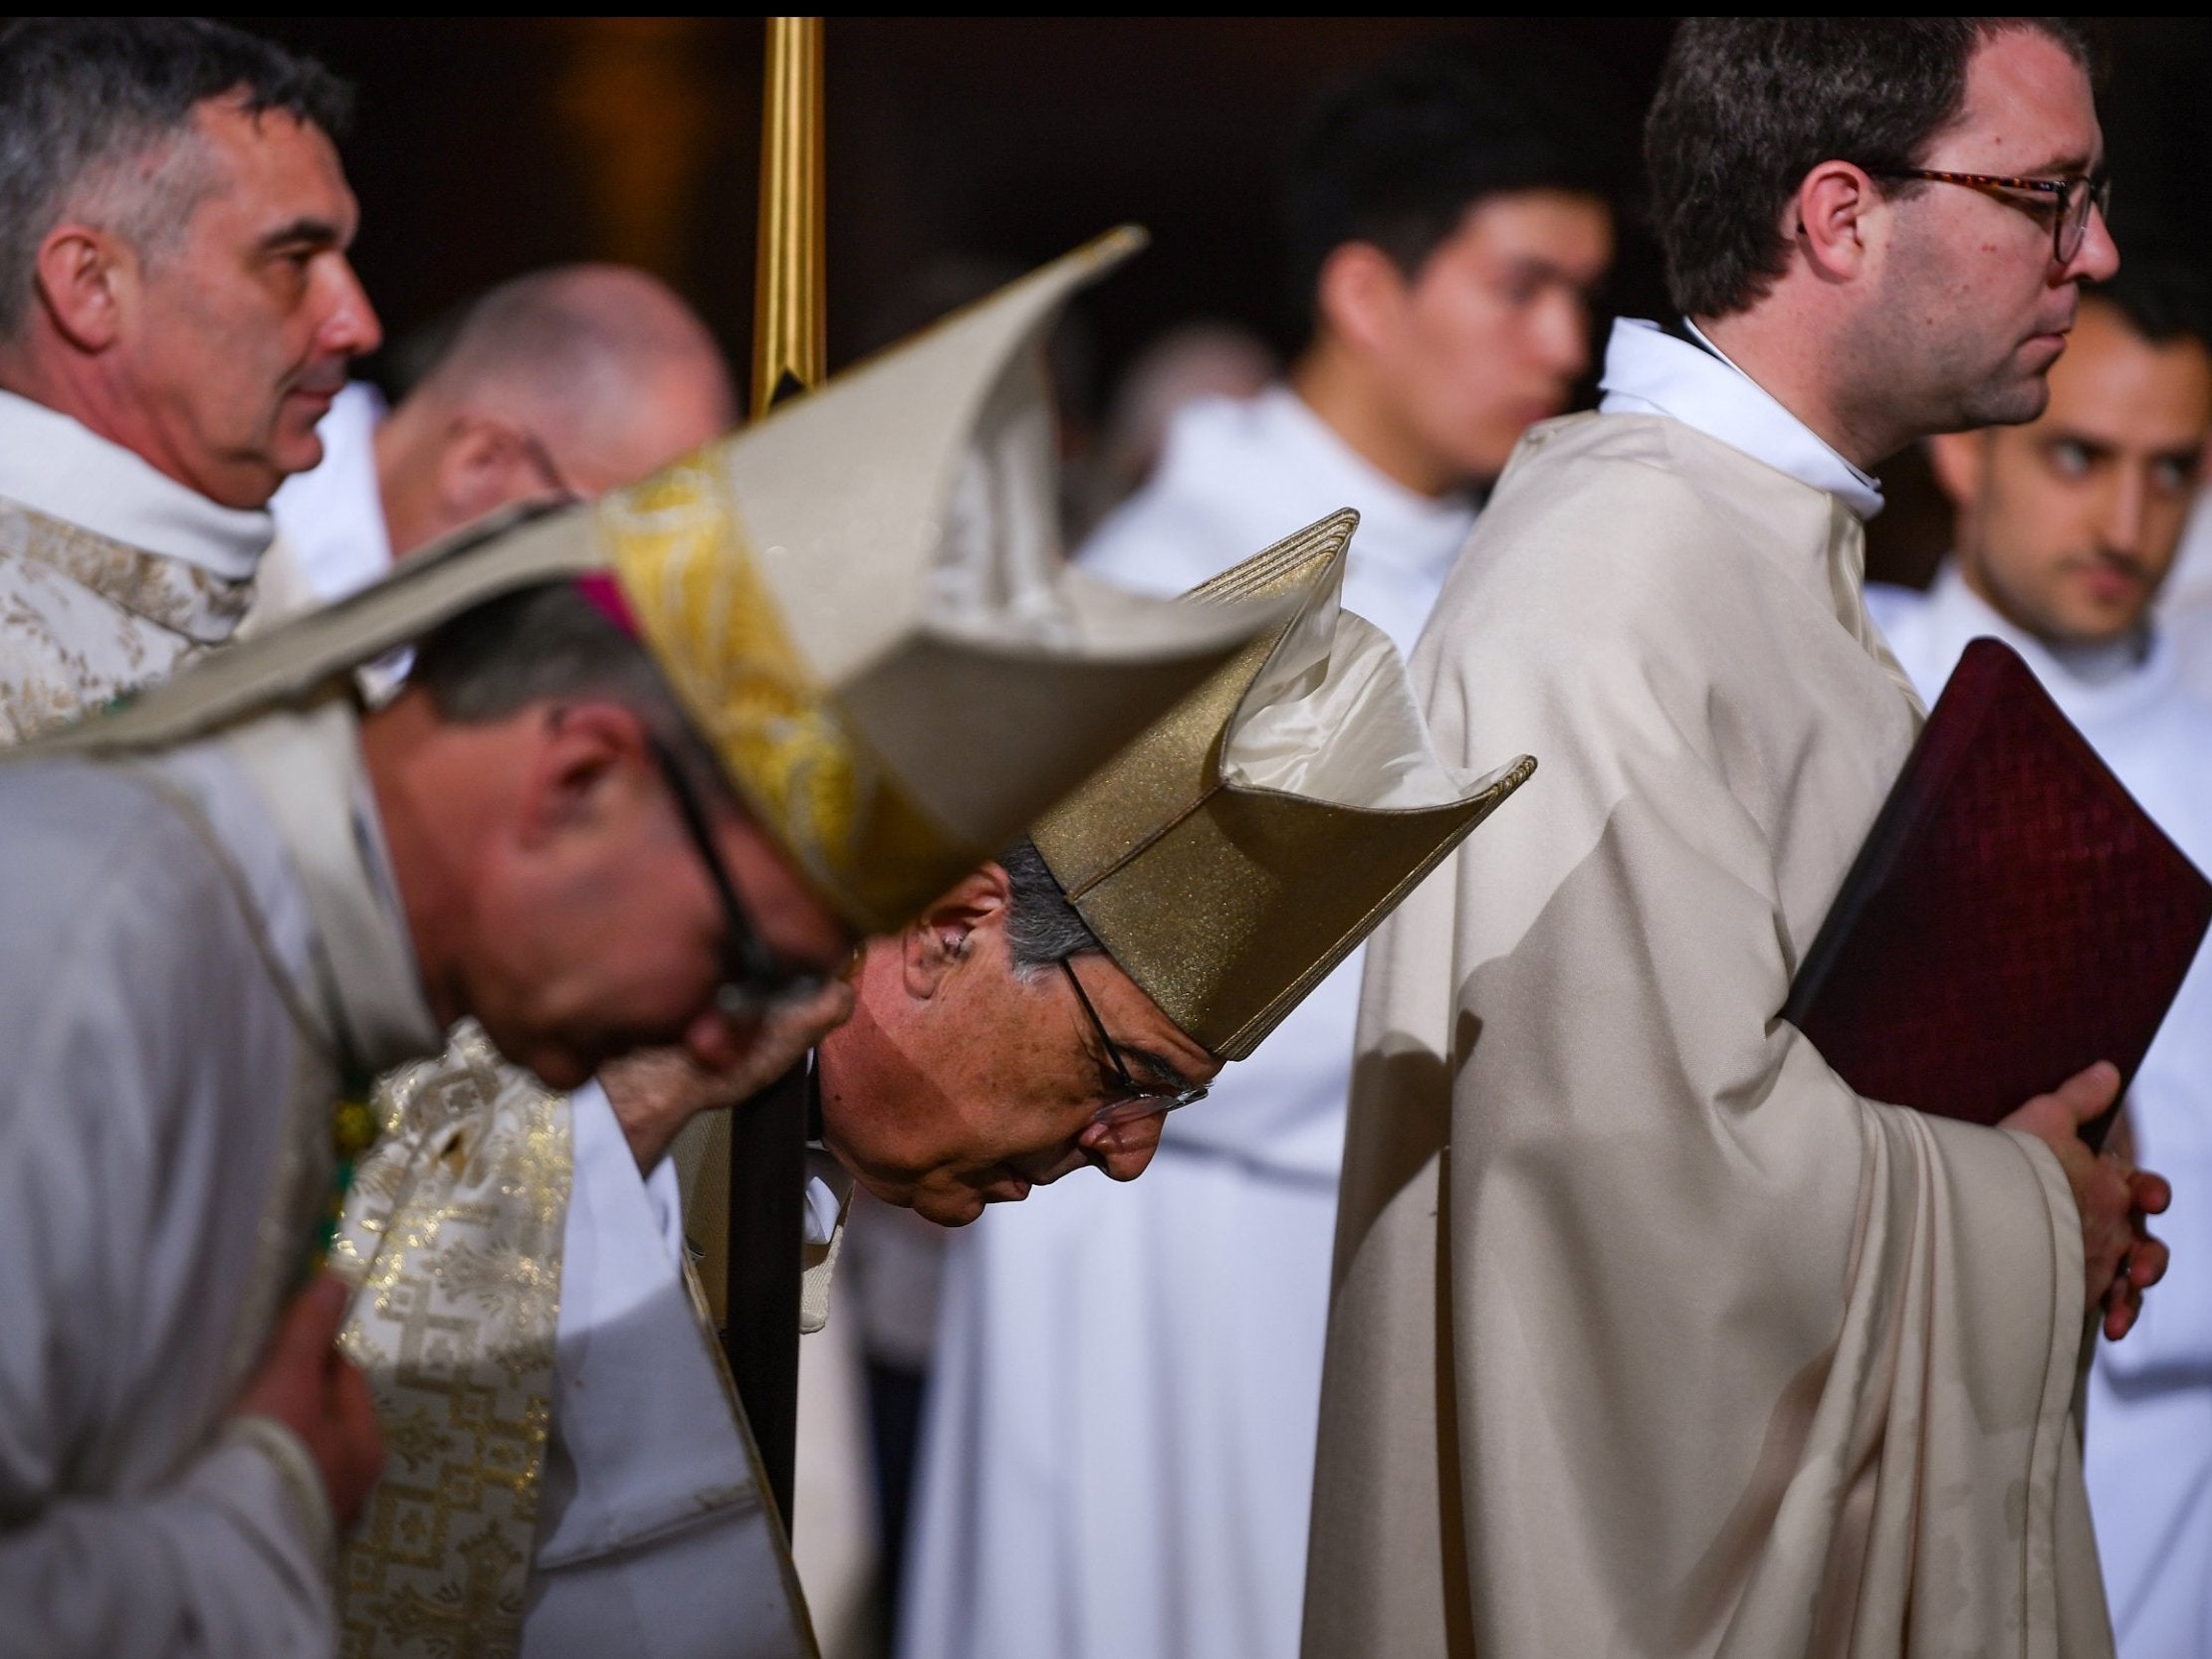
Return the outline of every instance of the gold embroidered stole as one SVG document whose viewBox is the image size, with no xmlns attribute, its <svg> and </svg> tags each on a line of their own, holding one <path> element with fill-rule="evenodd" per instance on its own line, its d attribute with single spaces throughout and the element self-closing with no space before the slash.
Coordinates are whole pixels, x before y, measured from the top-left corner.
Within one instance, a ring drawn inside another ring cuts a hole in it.
<svg viewBox="0 0 2212 1659">
<path fill-rule="evenodd" d="M 385 1471 L 341 1559 L 338 1586 L 342 1653 L 348 1657 L 420 1655 L 444 1659 L 511 1654 L 519 1645 L 549 1426 L 563 1232 L 572 1172 L 569 1103 L 502 1060 L 472 1022 L 456 1029 L 446 1055 L 399 1071 L 378 1084 L 384 1136 L 355 1176 L 332 1266 L 361 1288 L 342 1341 L 372 1381 L 385 1443 Z"/>
</svg>

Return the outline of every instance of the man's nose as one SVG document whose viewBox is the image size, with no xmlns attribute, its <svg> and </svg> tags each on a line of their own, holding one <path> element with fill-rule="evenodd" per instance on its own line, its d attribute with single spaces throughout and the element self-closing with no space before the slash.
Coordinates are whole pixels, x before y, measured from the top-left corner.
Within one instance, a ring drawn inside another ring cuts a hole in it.
<svg viewBox="0 0 2212 1659">
<path fill-rule="evenodd" d="M 2093 206 L 2081 246 L 2062 272 L 2064 280 L 2098 282 L 2109 280 L 2119 268 L 2119 253 L 2101 211 Z"/>
<path fill-rule="evenodd" d="M 1166 1114 L 1156 1113 L 1112 1126 L 1108 1137 L 1095 1154 L 1096 1163 L 1110 1178 L 1119 1181 L 1134 1180 L 1146 1170 L 1157 1150 Z"/>
<path fill-rule="evenodd" d="M 1556 291 L 1539 301 L 1533 320 L 1535 345 L 1544 366 L 1564 380 L 1571 380 L 1585 372 L 1590 362 L 1590 327 L 1587 310 L 1577 297 L 1565 291 Z"/>
<path fill-rule="evenodd" d="M 2131 558 L 2141 552 L 2145 528 L 2148 483 L 2142 467 L 2114 467 L 2115 476 L 2105 503 L 2101 532 L 2106 551 Z"/>
<path fill-rule="evenodd" d="M 355 272 L 343 255 L 334 255 L 336 292 L 318 335 L 325 350 L 332 354 L 356 357 L 374 351 L 383 340 L 380 322 Z"/>
</svg>

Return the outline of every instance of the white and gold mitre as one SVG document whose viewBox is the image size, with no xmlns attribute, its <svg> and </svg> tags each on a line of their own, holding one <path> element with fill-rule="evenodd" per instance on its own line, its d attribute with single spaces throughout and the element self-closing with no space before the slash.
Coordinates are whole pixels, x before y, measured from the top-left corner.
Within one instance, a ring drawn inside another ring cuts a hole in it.
<svg viewBox="0 0 2212 1659">
<path fill-rule="evenodd" d="M 1058 550 L 1055 439 L 1039 344 L 1069 296 L 1142 246 L 1143 233 L 1126 229 L 1100 239 L 644 481 L 591 505 L 508 517 L 402 562 L 384 582 L 237 648 L 79 733 L 98 747 L 164 741 L 296 698 L 498 594 L 552 579 L 612 576 L 621 606 L 754 814 L 846 918 L 865 931 L 892 930 L 986 859 L 1281 615 L 1289 601 L 1200 607 L 1123 593 L 1068 569 Z"/>
<path fill-rule="evenodd" d="M 1251 644 L 1032 829 L 1032 839 L 1071 902 L 1114 959 L 1183 1031 L 1221 1060 L 1241 1059 L 1392 911 L 1420 881 L 1536 768 L 1529 755 L 1480 777 L 1445 766 L 1437 756 L 1396 647 L 1378 627 L 1340 605 L 1344 558 L 1358 516 L 1345 510 L 1272 546 L 1185 596 L 1214 604 L 1269 594 L 1307 594 L 1295 616 Z"/>
</svg>

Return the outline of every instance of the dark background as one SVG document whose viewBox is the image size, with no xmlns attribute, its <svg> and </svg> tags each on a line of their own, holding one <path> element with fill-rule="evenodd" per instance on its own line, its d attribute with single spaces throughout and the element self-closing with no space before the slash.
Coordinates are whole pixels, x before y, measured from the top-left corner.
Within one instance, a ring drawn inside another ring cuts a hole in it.
<svg viewBox="0 0 2212 1659">
<path fill-rule="evenodd" d="M 1086 299 L 1060 365 L 1076 417 L 1092 412 L 1130 356 L 1168 325 L 1203 316 L 1241 322 L 1287 348 L 1273 178 L 1292 132 L 1317 96 L 1409 41 L 1445 32 L 1549 51 L 1589 88 L 1583 110 L 1607 153 L 1619 156 L 1626 223 L 1606 310 L 1655 315 L 1663 303 L 1656 256 L 1638 221 L 1637 130 L 1671 28 L 1669 19 L 835 19 L 825 27 L 829 342 L 833 367 L 914 328 L 988 278 L 1028 268 L 1125 219 L 1154 231 L 1153 250 Z M 709 319 L 741 368 L 749 360 L 763 30 L 759 18 L 473 19 L 259 18 L 236 21 L 316 54 L 358 86 L 361 107 L 345 156 L 364 214 L 356 262 L 395 341 L 492 283 L 540 265 L 594 257 L 636 263 L 670 280 Z M 2171 18 L 2106 22 L 2113 74 L 2101 102 L 2117 189 L 2116 233 L 2194 245 L 2212 139 L 2212 21 Z M 1869 559 L 1880 574 L 1919 580 L 1942 545 L 1943 523 L 1914 457 L 1888 469 L 1892 506 L 1873 526 Z"/>
</svg>

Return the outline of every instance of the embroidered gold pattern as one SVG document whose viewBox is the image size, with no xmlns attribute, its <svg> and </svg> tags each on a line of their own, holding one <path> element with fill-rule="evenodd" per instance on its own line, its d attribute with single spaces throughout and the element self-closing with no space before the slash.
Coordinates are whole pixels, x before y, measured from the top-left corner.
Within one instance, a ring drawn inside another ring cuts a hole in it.
<svg viewBox="0 0 2212 1659">
<path fill-rule="evenodd" d="M 386 1446 L 386 1469 L 341 1559 L 338 1584 L 342 1653 L 349 1658 L 469 1659 L 514 1653 L 519 1641 L 550 1415 L 563 1226 L 572 1170 L 568 1103 L 501 1062 L 481 1030 L 465 1024 L 439 1059 L 404 1069 L 381 1082 L 377 1102 L 387 1132 L 355 1176 L 332 1268 L 362 1289 L 343 1340 L 375 1393 Z"/>
<path fill-rule="evenodd" d="M 253 583 L 227 581 L 197 566 L 151 553 L 0 499 L 0 742 L 18 741 L 98 708 L 120 695 L 163 680 L 230 637 L 253 598 Z"/>
<path fill-rule="evenodd" d="M 659 663 L 755 810 L 826 896 L 863 927 L 882 932 L 902 924 L 920 899 L 944 890 L 989 852 L 963 846 L 911 800 L 844 716 L 782 627 L 775 601 L 757 563 L 737 505 L 709 450 L 603 502 L 597 512 L 616 571 Z"/>
</svg>

